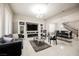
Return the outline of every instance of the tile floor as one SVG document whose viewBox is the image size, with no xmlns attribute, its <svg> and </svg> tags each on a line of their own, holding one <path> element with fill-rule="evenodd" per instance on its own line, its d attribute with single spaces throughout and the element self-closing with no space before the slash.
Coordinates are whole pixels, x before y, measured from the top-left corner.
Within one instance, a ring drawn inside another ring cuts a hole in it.
<svg viewBox="0 0 79 59">
<path fill-rule="evenodd" d="M 53 41 L 51 45 L 52 47 L 46 49 L 38 52 L 37 51 L 36 53 L 29 42 L 30 39 L 25 39 L 24 38 L 23 43 L 22 56 L 79 56 L 79 39 L 78 38 L 74 38 L 73 40 L 72 38 L 72 43 L 69 43 L 58 40 L 58 44 L 57 45 L 53 44 Z M 46 39 L 45 43 L 46 41 L 49 45 L 50 44 Z"/>
</svg>

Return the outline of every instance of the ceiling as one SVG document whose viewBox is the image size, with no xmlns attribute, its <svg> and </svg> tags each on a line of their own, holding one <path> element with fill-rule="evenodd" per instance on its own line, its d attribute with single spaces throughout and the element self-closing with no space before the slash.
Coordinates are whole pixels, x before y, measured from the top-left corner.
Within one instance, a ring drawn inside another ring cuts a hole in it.
<svg viewBox="0 0 79 59">
<path fill-rule="evenodd" d="M 78 5 L 77 3 L 42 3 L 42 5 L 46 5 L 47 7 L 47 13 L 44 14 L 42 18 L 42 19 L 46 19 L 51 17 L 59 13 L 60 12 L 68 9 L 74 7 Z M 37 3 L 11 3 L 10 5 L 12 9 L 15 14 L 24 15 L 25 16 L 36 17 L 36 16 L 31 10 L 33 9 L 31 9 L 33 5 L 37 5 Z"/>
</svg>

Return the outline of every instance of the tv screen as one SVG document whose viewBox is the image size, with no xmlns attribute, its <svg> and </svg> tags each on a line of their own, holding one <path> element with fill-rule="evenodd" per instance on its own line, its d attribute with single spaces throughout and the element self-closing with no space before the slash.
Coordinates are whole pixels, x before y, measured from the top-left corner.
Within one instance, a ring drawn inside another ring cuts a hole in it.
<svg viewBox="0 0 79 59">
<path fill-rule="evenodd" d="M 38 24 L 28 23 L 27 24 L 27 31 L 37 31 L 38 29 Z"/>
</svg>

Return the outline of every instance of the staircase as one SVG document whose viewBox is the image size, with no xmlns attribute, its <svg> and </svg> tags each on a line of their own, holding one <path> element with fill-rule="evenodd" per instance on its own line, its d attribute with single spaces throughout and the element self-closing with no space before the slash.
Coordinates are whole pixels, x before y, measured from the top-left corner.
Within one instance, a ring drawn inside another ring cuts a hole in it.
<svg viewBox="0 0 79 59">
<path fill-rule="evenodd" d="M 70 31 L 72 31 L 78 38 L 78 29 L 76 29 L 70 26 L 66 23 L 63 23 L 64 27 Z"/>
</svg>

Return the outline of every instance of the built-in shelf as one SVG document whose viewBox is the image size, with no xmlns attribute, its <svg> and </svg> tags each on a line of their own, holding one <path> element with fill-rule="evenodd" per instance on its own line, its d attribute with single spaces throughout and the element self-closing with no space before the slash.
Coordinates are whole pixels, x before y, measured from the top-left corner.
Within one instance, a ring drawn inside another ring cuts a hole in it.
<svg viewBox="0 0 79 59">
<path fill-rule="evenodd" d="M 27 37 L 34 37 L 38 36 L 38 31 L 27 31 Z"/>
<path fill-rule="evenodd" d="M 37 34 L 27 34 L 28 37 L 37 37 L 39 35 Z"/>
<path fill-rule="evenodd" d="M 25 31 L 24 33 L 25 27 L 25 22 L 20 20 L 18 22 L 18 34 L 20 35 L 19 38 L 22 38 L 20 37 L 24 38 L 24 35 Z"/>
</svg>

